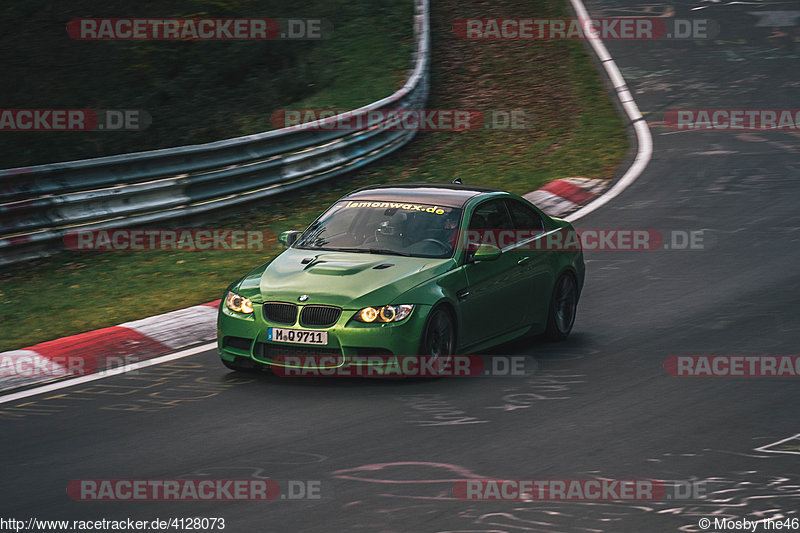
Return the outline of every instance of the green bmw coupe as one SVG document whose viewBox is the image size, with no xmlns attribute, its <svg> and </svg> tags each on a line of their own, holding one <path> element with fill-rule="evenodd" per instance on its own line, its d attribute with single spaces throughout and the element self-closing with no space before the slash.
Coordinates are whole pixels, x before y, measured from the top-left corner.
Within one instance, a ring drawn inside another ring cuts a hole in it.
<svg viewBox="0 0 800 533">
<path fill-rule="evenodd" d="M 584 280 L 585 269 L 580 246 L 568 246 L 563 236 L 576 233 L 568 222 L 548 216 L 521 197 L 495 189 L 457 184 L 405 184 L 363 188 L 341 198 L 304 231 L 285 231 L 278 240 L 288 248 L 269 263 L 260 266 L 228 287 L 220 306 L 218 318 L 218 348 L 223 363 L 234 371 L 269 367 L 289 355 L 333 356 L 344 365 L 348 357 L 371 355 L 420 355 L 436 357 L 474 352 L 529 334 L 544 334 L 555 341 L 567 338 L 573 326 L 576 308 Z"/>
</svg>

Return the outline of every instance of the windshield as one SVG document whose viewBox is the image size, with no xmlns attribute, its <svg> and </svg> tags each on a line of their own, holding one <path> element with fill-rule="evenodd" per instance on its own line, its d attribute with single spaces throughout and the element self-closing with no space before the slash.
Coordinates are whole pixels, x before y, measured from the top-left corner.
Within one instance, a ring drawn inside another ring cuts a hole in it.
<svg viewBox="0 0 800 533">
<path fill-rule="evenodd" d="M 293 247 L 305 249 L 347 251 L 369 253 L 378 253 L 419 257 L 444 258 L 451 257 L 457 244 L 458 229 L 461 216 L 461 209 L 428 204 L 394 202 L 372 200 L 340 201 L 328 210 L 301 235 Z"/>
</svg>

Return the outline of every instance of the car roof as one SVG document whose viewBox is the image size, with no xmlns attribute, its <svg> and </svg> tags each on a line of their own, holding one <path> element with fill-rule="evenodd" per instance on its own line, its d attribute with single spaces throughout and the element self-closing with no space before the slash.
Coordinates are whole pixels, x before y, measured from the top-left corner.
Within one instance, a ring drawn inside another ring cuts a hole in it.
<svg viewBox="0 0 800 533">
<path fill-rule="evenodd" d="M 501 193 L 505 191 L 488 187 L 460 184 L 423 182 L 421 183 L 402 183 L 394 185 L 375 185 L 356 190 L 343 198 L 348 200 L 361 199 L 399 201 L 412 201 L 420 203 L 441 205 L 447 207 L 462 207 L 471 199 L 479 195 L 490 193 Z"/>
</svg>

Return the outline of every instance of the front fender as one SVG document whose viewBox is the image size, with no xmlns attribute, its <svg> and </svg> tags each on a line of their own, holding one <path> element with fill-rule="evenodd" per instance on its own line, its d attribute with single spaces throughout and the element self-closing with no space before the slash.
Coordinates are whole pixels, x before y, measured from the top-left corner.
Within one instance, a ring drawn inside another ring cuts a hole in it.
<svg viewBox="0 0 800 533">
<path fill-rule="evenodd" d="M 444 303 L 451 307 L 455 315 L 457 331 L 461 331 L 462 326 L 459 293 L 467 287 L 467 278 L 463 266 L 457 266 L 449 271 L 418 285 L 399 296 L 394 303 L 400 304 L 409 303 L 428 305 L 430 310 L 437 305 Z"/>
</svg>

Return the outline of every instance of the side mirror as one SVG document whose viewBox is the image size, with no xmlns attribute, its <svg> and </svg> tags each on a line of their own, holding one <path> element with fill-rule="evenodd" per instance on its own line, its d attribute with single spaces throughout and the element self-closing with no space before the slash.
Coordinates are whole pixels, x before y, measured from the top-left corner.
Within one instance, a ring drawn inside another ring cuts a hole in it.
<svg viewBox="0 0 800 533">
<path fill-rule="evenodd" d="M 473 261 L 490 261 L 497 260 L 501 256 L 502 252 L 498 247 L 492 244 L 485 243 L 480 245 L 473 255 L 472 258 Z"/>
<path fill-rule="evenodd" d="M 286 247 L 291 246 L 295 242 L 296 242 L 302 233 L 302 231 L 294 230 L 289 230 L 281 233 L 278 238 L 278 241 Z"/>
</svg>

